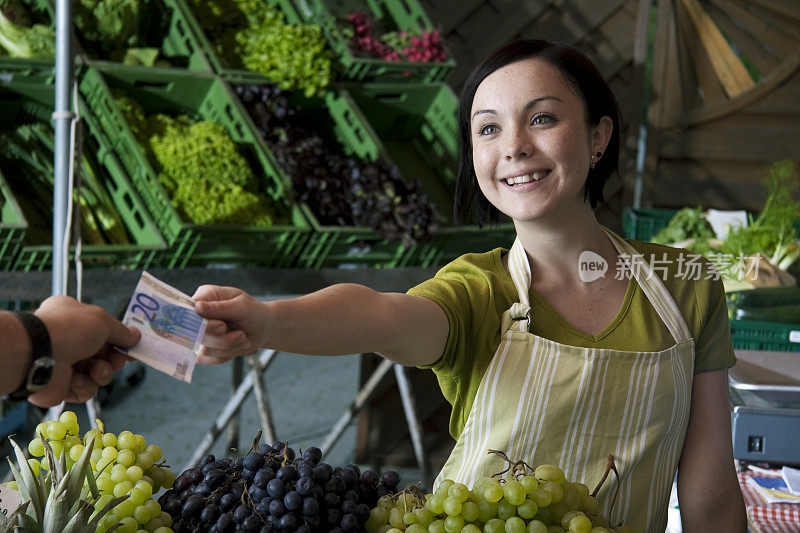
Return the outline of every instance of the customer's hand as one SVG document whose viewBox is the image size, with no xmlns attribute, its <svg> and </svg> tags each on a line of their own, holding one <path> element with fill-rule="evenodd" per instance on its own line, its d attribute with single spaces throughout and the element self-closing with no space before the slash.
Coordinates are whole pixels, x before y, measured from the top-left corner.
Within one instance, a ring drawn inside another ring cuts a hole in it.
<svg viewBox="0 0 800 533">
<path fill-rule="evenodd" d="M 132 347 L 140 340 L 141 334 L 137 329 L 125 326 L 100 307 L 81 303 L 67 296 L 52 296 L 43 302 L 34 314 L 45 323 L 50 336 L 55 364 L 52 379 L 47 387 L 29 397 L 31 403 L 44 407 L 56 405 L 62 401 L 85 402 L 96 394 L 98 387 L 106 385 L 112 380 L 114 373 L 122 368 L 129 358 L 111 346 Z"/>
</svg>

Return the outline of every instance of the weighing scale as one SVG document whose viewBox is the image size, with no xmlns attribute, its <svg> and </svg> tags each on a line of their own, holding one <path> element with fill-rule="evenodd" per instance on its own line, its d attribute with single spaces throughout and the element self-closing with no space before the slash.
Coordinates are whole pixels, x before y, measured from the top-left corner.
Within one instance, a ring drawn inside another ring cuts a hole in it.
<svg viewBox="0 0 800 533">
<path fill-rule="evenodd" d="M 797 352 L 785 352 L 736 350 L 737 363 L 729 372 L 730 394 L 731 400 L 734 459 L 752 462 L 762 462 L 792 464 L 800 464 L 800 343 Z"/>
</svg>

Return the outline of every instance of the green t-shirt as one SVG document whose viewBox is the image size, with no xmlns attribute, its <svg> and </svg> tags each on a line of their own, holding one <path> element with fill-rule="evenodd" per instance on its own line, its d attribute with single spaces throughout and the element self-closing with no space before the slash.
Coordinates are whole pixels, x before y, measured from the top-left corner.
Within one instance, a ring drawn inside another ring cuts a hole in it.
<svg viewBox="0 0 800 533">
<path fill-rule="evenodd" d="M 464 255 L 445 266 L 432 278 L 411 289 L 407 293 L 428 298 L 437 303 L 446 314 L 449 324 L 448 340 L 441 358 L 430 367 L 435 372 L 442 392 L 453 408 L 450 420 L 450 434 L 457 439 L 465 425 L 483 375 L 500 342 L 501 315 L 519 298 L 511 277 L 501 262 L 508 249 L 498 248 L 486 253 Z M 724 289 L 720 279 L 685 279 L 680 254 L 691 255 L 691 251 L 631 240 L 627 241 L 647 259 L 674 299 L 683 316 L 695 342 L 695 373 L 728 368 L 736 363 L 731 340 Z M 557 314 L 533 288 L 530 292 L 532 333 L 562 344 L 591 348 L 630 351 L 662 351 L 674 345 L 675 340 L 632 275 L 622 305 L 615 319 L 599 334 L 591 335 L 577 330 Z M 609 274 L 616 268 L 609 266 Z"/>
</svg>

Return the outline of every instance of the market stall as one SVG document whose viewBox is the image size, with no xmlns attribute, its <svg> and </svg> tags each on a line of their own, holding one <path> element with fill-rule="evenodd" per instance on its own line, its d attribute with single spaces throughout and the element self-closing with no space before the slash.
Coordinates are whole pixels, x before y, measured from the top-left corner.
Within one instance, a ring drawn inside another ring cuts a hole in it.
<svg viewBox="0 0 800 533">
<path fill-rule="evenodd" d="M 624 521 L 632 496 L 625 446 L 608 451 L 608 464 L 530 464 L 513 449 L 486 450 L 499 472 L 436 480 L 470 414 L 454 425 L 440 376 L 366 353 L 351 354 L 344 373 L 279 350 L 259 350 L 215 371 L 198 371 L 206 393 L 188 387 L 206 323 L 188 297 L 202 284 L 234 286 L 265 300 L 306 295 L 337 283 L 358 284 L 386 293 L 404 293 L 464 254 L 511 248 L 517 234 L 511 222 L 457 224 L 459 157 L 458 93 L 468 71 L 491 49 L 515 38 L 559 38 L 588 53 L 623 105 L 621 179 L 609 182 L 606 199 L 594 208 L 600 222 L 626 238 L 684 249 L 711 266 L 724 281 L 730 332 L 738 363 L 729 373 L 733 448 L 750 529 L 756 532 L 800 531 L 800 499 L 780 468 L 800 464 L 796 443 L 800 418 L 800 176 L 795 144 L 774 141 L 768 150 L 739 150 L 744 166 L 752 175 L 744 200 L 723 174 L 737 165 L 736 154 L 696 144 L 741 132 L 741 116 L 795 114 L 798 61 L 796 8 L 784 2 L 609 2 L 600 9 L 549 2 L 378 0 L 0 0 L 0 310 L 31 311 L 52 294 L 74 295 L 128 322 L 134 305 L 160 297 L 179 311 L 174 322 L 198 320 L 188 345 L 173 350 L 180 362 L 133 352 L 140 375 L 115 393 L 129 396 L 102 413 L 97 399 L 78 409 L 42 411 L 24 401 L 3 403 L 0 431 L 11 465 L 0 495 L 4 528 L 15 525 L 23 531 L 149 532 L 218 531 L 369 533 L 589 533 L 638 531 Z M 588 422 L 565 437 L 564 454 L 601 432 Z M 675 488 L 669 511 L 646 520 L 681 531 Z M 571 412 L 577 427 L 604 410 L 593 400 Z M 797 130 L 772 117 L 766 138 Z M 781 500 L 772 504 L 764 486 L 783 482 Z M 186 331 L 165 326 L 159 334 L 172 342 Z M 620 435 L 651 415 L 642 412 L 623 424 Z M 150 388 L 169 413 L 138 392 Z M 654 494 L 666 502 L 672 476 Z M 142 289 L 147 271 L 161 289 Z M 692 172 L 685 182 L 675 177 L 682 164 Z M 657 177 L 678 185 L 665 192 Z M 288 429 L 288 417 L 308 422 Z"/>
</svg>

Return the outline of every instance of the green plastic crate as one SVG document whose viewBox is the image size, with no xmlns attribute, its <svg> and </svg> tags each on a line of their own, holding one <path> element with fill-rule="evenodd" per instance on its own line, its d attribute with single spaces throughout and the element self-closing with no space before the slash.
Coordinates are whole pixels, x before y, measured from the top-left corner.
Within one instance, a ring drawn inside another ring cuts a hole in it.
<svg viewBox="0 0 800 533">
<path fill-rule="evenodd" d="M 140 46 L 147 46 L 160 49 L 159 60 L 167 60 L 172 66 L 204 71 L 211 71 L 211 67 L 201 43 L 197 39 L 185 17 L 184 10 L 179 7 L 175 0 L 143 0 L 141 9 L 151 17 L 145 25 L 148 32 Z M 34 22 L 46 24 L 54 28 L 55 14 L 55 0 L 24 0 L 25 7 L 33 10 Z M 81 39 L 80 32 L 75 28 L 76 39 L 74 52 L 79 63 L 81 54 L 87 54 L 96 60 L 98 56 Z M 4 62 L 41 63 L 53 65 L 54 59 L 36 58 L 32 59 L 2 58 Z"/>
<path fill-rule="evenodd" d="M 678 210 L 672 209 L 657 208 L 641 209 L 626 207 L 623 213 L 623 228 L 625 237 L 647 242 L 651 240 L 660 230 L 667 226 L 669 222 Z M 800 219 L 794 222 L 795 231 L 800 235 Z"/>
<path fill-rule="evenodd" d="M 486 251 L 513 243 L 514 229 L 512 224 L 502 224 L 481 229 L 474 226 L 454 227 L 453 222 L 453 204 L 458 155 L 457 97 L 446 84 L 426 84 L 412 85 L 372 83 L 368 84 L 347 84 L 343 86 L 365 117 L 391 159 L 397 163 L 403 175 L 420 181 L 424 190 L 436 206 L 443 219 L 429 241 L 422 243 L 408 251 L 409 256 L 403 259 L 403 264 L 428 267 L 442 265 L 466 253 Z"/>
<path fill-rule="evenodd" d="M 670 221 L 677 211 L 673 209 L 660 209 L 656 208 L 644 209 L 638 209 L 626 207 L 623 213 L 623 225 L 624 237 L 647 242 L 648 242 L 662 229 L 667 226 Z"/>
<path fill-rule="evenodd" d="M 176 0 L 143 0 L 141 8 L 149 18 L 146 25 L 148 34 L 142 36 L 143 42 L 137 46 L 157 48 L 160 50 L 158 60 L 163 60 L 169 62 L 170 66 L 192 70 L 210 72 L 211 66 L 204 49 L 191 27 L 190 22 L 186 19 L 185 10 L 180 7 Z M 102 53 L 98 54 L 87 45 L 85 41 L 81 41 L 82 47 L 94 59 L 108 60 L 107 54 Z M 75 31 L 80 41 L 81 34 L 76 27 Z"/>
<path fill-rule="evenodd" d="M 786 324 L 739 320 L 730 320 L 731 337 L 735 349 L 779 351 L 800 352 L 800 324 Z"/>
<path fill-rule="evenodd" d="M 98 136 L 97 126 L 82 97 L 78 97 L 78 104 L 84 123 L 83 132 L 85 153 L 98 164 L 96 168 L 103 173 L 104 184 L 124 224 L 132 242 L 128 244 L 94 245 L 84 244 L 81 251 L 84 266 L 118 267 L 135 269 L 146 268 L 156 263 L 165 248 L 165 242 L 121 168 L 120 164 L 104 138 Z M 53 71 L 42 70 L 27 77 L 17 72 L 10 81 L 0 81 L 0 105 L 7 123 L 26 122 L 49 122 L 54 105 Z M 26 242 L 22 243 L 13 266 L 14 270 L 41 271 L 52 267 L 52 245 Z M 70 260 L 74 259 L 74 247 L 70 248 Z"/>
<path fill-rule="evenodd" d="M 274 5 L 284 11 L 288 21 L 294 22 L 298 16 L 302 22 L 320 26 L 330 47 L 336 55 L 344 78 L 362 82 L 376 81 L 398 83 L 423 83 L 444 81 L 456 65 L 451 52 L 445 48 L 447 56 L 445 61 L 432 63 L 390 62 L 374 58 L 356 57 L 349 49 L 348 40 L 342 33 L 337 17 L 344 17 L 356 10 L 365 11 L 388 31 L 409 31 L 435 29 L 418 0 L 367 0 L 363 2 L 355 2 L 351 0 L 268 0 Z"/>
<path fill-rule="evenodd" d="M 312 214 L 311 222 L 315 232 L 301 254 L 299 265 L 308 268 L 337 267 L 348 266 L 389 268 L 407 266 L 410 258 L 409 250 L 398 240 L 387 240 L 380 236 L 378 232 L 368 227 L 328 225 L 321 224 Z M 327 122 L 319 121 L 318 126 L 330 134 L 331 130 L 346 154 L 372 161 L 380 159 L 392 163 L 388 154 L 347 91 L 327 92 L 324 101 L 324 108 L 317 116 L 323 116 L 325 112 L 330 118 Z M 314 113 L 314 107 L 307 99 L 304 104 L 306 112 Z"/>
<path fill-rule="evenodd" d="M 409 83 L 430 82 L 444 80 L 456 66 L 452 54 L 446 49 L 448 60 L 435 63 L 389 62 L 377 59 L 356 57 L 348 49 L 347 42 L 335 21 L 335 14 L 341 13 L 342 6 L 332 3 L 325 5 L 315 0 L 266 0 L 283 13 L 287 24 L 310 24 L 319 25 L 338 63 L 344 78 L 359 81 L 385 81 Z M 393 29 L 402 30 L 428 29 L 433 27 L 417 0 L 368 0 L 369 9 L 375 18 L 382 21 Z M 248 79 L 256 83 L 267 80 L 263 75 L 231 66 L 218 55 L 189 4 L 183 0 L 175 0 L 184 12 L 187 22 L 201 46 L 214 72 L 228 79 Z M 368 7 L 356 4 L 361 10 Z"/>
<path fill-rule="evenodd" d="M 26 232 L 27 225 L 24 215 L 12 193 L 8 184 L 0 172 L 0 270 L 10 270 L 14 264 Z"/>
<path fill-rule="evenodd" d="M 101 65 L 96 69 L 90 69 L 81 80 L 81 89 L 92 95 L 86 99 L 98 119 L 102 133 L 111 142 L 123 168 L 133 183 L 167 242 L 169 248 L 162 265 L 171 268 L 181 268 L 192 265 L 233 264 L 250 266 L 291 267 L 311 234 L 311 227 L 302 207 L 291 200 L 291 191 L 268 150 L 252 128 L 252 124 L 230 88 L 225 82 L 211 75 L 173 70 L 107 68 Z M 290 224 L 259 227 L 216 225 L 198 225 L 184 221 L 174 208 L 160 183 L 151 163 L 134 137 L 112 97 L 113 89 L 120 89 L 144 107 L 146 113 L 186 114 L 198 119 L 215 121 L 225 128 L 260 180 L 261 192 L 271 197 L 289 213 Z"/>
<path fill-rule="evenodd" d="M 406 266 L 409 255 L 408 251 L 399 240 L 386 240 L 370 227 L 329 225 L 322 224 L 309 208 L 305 207 L 313 232 L 298 261 L 298 266 L 306 268 L 339 267 L 393 267 Z M 315 129 L 330 142 L 340 144 L 345 154 L 371 161 L 383 159 L 391 163 L 383 146 L 346 90 L 327 91 L 324 97 L 307 98 L 296 92 L 289 95 L 290 105 L 301 108 L 301 115 L 313 121 Z M 231 80 L 235 84 L 246 84 L 252 82 L 246 78 L 238 77 Z M 284 175 L 287 186 L 291 187 L 291 179 Z"/>
</svg>

